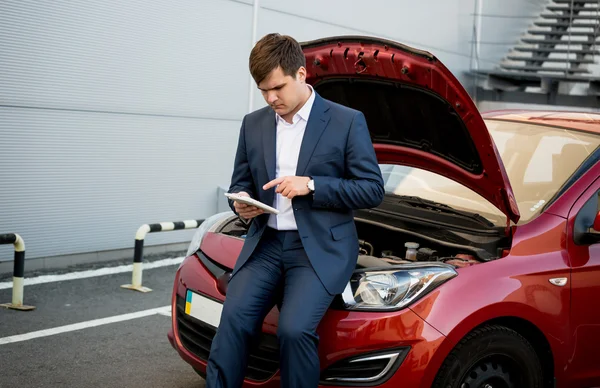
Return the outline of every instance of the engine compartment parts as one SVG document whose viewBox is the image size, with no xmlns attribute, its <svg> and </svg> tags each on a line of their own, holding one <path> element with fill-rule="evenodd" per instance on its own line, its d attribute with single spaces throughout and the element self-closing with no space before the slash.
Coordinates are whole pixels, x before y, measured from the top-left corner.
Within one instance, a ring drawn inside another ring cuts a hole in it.
<svg viewBox="0 0 600 388">
<path fill-rule="evenodd" d="M 450 265 L 456 268 L 461 268 L 471 266 L 483 262 L 475 256 L 467 253 L 455 253 L 450 251 L 441 253 L 438 250 L 427 247 L 419 247 L 419 243 L 409 241 L 403 244 L 405 249 L 403 257 L 399 256 L 394 250 L 386 249 L 381 250 L 373 244 L 364 240 L 359 240 L 360 246 L 360 253 L 358 257 L 357 268 L 371 268 L 402 265 L 407 264 L 440 262 Z M 401 249 L 399 254 L 403 254 Z"/>
<path fill-rule="evenodd" d="M 357 267 L 360 268 L 370 268 L 385 267 L 390 266 L 393 264 L 373 256 L 367 255 L 359 255 L 358 258 L 357 263 Z"/>
<path fill-rule="evenodd" d="M 417 261 L 423 261 L 427 262 L 428 261 L 437 260 L 438 254 L 437 250 L 425 247 L 421 247 L 417 252 Z"/>
<path fill-rule="evenodd" d="M 355 211 L 355 222 L 359 238 L 372 244 L 375 248 L 375 256 L 381 256 L 381 249 L 394 250 L 394 255 L 405 257 L 404 242 L 416 242 L 421 247 L 425 247 L 437 250 L 440 257 L 448 257 L 461 253 L 473 254 L 479 261 L 487 261 L 499 259 L 499 249 L 505 249 L 511 247 L 511 237 L 506 235 L 506 230 L 481 228 L 473 229 L 458 228 L 451 225 L 439 225 L 423 219 L 408 218 L 401 214 L 377 208 L 369 211 Z"/>
<path fill-rule="evenodd" d="M 366 240 L 359 239 L 359 254 L 364 255 L 368 255 L 373 256 L 374 252 L 374 248 L 373 245 L 365 241 Z M 368 252 L 365 248 L 363 247 L 367 247 L 368 248 Z"/>
<path fill-rule="evenodd" d="M 406 242 L 405 245 L 406 250 L 405 257 L 406 260 L 413 262 L 417 260 L 417 249 L 419 248 L 419 244 L 414 242 Z"/>
<path fill-rule="evenodd" d="M 474 256 L 466 254 L 458 254 L 453 257 L 449 258 L 446 258 L 442 261 L 455 267 L 460 267 L 460 268 L 474 265 L 480 263 Z"/>
<path fill-rule="evenodd" d="M 399 257 L 395 256 L 385 256 L 380 259 L 391 264 L 405 264 L 414 263 L 411 261 L 405 260 Z"/>
</svg>

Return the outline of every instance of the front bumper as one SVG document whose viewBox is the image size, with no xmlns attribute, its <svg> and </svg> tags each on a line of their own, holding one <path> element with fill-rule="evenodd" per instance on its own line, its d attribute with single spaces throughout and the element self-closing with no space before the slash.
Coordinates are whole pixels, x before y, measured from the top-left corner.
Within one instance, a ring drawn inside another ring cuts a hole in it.
<svg viewBox="0 0 600 388">
<path fill-rule="evenodd" d="M 409 309 L 385 313 L 343 311 L 330 309 L 325 315 L 318 329 L 320 339 L 319 352 L 322 374 L 321 386 L 383 386 L 422 387 L 429 386 L 432 379 L 429 372 L 438 368 L 430 363 L 445 337 Z M 185 259 L 176 274 L 172 299 L 172 327 L 168 335 L 169 341 L 183 359 L 201 375 L 205 373 L 210 344 L 215 333 L 215 329 L 185 313 L 185 296 L 188 289 L 217 300 L 224 300 L 217 288 L 217 282 L 194 255 Z M 275 307 L 266 317 L 258 346 L 251 352 L 245 386 L 280 387 L 278 349 L 276 334 L 278 313 Z M 356 381 L 361 376 L 373 376 L 387 367 L 385 373 L 376 380 Z M 355 381 L 347 382 L 344 378 L 351 377 Z M 394 359 L 387 357 L 391 354 L 398 354 Z"/>
</svg>

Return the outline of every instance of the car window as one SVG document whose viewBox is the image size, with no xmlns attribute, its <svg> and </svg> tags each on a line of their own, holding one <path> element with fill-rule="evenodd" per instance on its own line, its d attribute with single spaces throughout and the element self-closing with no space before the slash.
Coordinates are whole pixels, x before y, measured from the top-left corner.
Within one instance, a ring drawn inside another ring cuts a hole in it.
<svg viewBox="0 0 600 388">
<path fill-rule="evenodd" d="M 575 242 L 581 245 L 586 245 L 585 243 L 581 243 L 576 240 L 578 240 L 577 236 L 587 233 L 590 234 L 600 234 L 600 232 L 593 229 L 593 224 L 598 211 L 600 211 L 600 190 L 599 190 L 587 200 L 583 207 L 579 211 L 576 217 L 575 221 L 574 230 Z"/>
<path fill-rule="evenodd" d="M 600 213 L 600 189 L 596 194 L 595 196 L 596 200 L 596 208 L 594 213 L 593 220 L 595 219 L 596 213 L 597 215 L 599 211 Z M 600 234 L 600 231 L 597 231 L 592 228 L 590 228 L 589 231 L 591 233 Z M 593 197 L 589 200 L 593 202 L 594 201 L 594 197 Z"/>
<path fill-rule="evenodd" d="M 580 151 L 585 149 L 587 143 L 573 138 L 562 136 L 556 136 L 550 137 L 549 136 L 541 138 L 535 150 L 532 154 L 528 165 L 526 169 L 523 184 L 534 183 L 548 183 L 552 182 L 556 175 L 561 173 L 557 170 L 564 169 L 565 159 L 562 157 L 559 165 L 556 160 L 563 153 L 570 148 L 579 153 L 579 157 L 586 154 Z M 579 158 L 575 158 L 571 164 L 580 165 Z M 575 168 L 568 166 L 564 175 L 572 171 Z M 576 146 L 581 144 L 581 148 Z M 567 179 L 565 177 L 560 178 Z"/>
</svg>

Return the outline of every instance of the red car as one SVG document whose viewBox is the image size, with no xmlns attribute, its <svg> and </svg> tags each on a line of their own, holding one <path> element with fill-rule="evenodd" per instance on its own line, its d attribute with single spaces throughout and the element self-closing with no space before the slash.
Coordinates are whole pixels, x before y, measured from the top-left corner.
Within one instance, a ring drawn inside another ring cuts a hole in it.
<svg viewBox="0 0 600 388">
<path fill-rule="evenodd" d="M 441 62 L 431 54 L 381 39 L 360 37 L 337 37 L 304 43 L 309 81 L 323 97 L 364 112 L 385 181 L 386 197 L 379 207 L 354 212 L 361 248 L 356 270 L 342 295 L 337 295 L 318 328 L 322 386 L 348 386 L 494 388 L 579 387 L 600 386 L 600 114 L 583 113 L 504 111 L 481 115 L 465 90 Z M 196 232 L 185 260 L 177 270 L 172 297 L 172 328 L 167 337 L 180 356 L 202 376 L 225 297 L 228 277 L 244 241 L 246 227 L 230 211 L 208 218 Z M 278 311 L 276 306 L 265 319 L 262 333 L 250 355 L 245 387 L 279 387 L 277 325 Z"/>
</svg>

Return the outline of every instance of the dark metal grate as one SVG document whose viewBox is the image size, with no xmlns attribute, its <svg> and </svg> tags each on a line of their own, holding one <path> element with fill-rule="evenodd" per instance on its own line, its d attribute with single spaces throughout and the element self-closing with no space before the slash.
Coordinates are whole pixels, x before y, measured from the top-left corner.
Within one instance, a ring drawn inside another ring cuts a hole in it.
<svg viewBox="0 0 600 388">
<path fill-rule="evenodd" d="M 204 361 L 208 360 L 212 340 L 216 333 L 215 328 L 196 319 L 185 313 L 185 299 L 178 294 L 176 315 L 178 331 L 182 343 L 186 349 Z M 279 350 L 276 336 L 269 335 L 262 333 L 258 344 L 251 350 L 246 375 L 248 379 L 256 381 L 264 381 L 269 379 L 276 373 L 279 368 Z"/>
<path fill-rule="evenodd" d="M 400 347 L 402 348 L 391 349 L 378 352 L 366 353 L 353 357 L 344 359 L 336 362 L 324 370 L 321 374 L 320 380 L 322 385 L 365 386 L 373 386 L 380 385 L 389 379 L 397 370 L 404 360 L 409 351 L 410 347 Z"/>
<path fill-rule="evenodd" d="M 389 359 L 381 359 L 379 360 L 373 360 L 357 363 L 342 362 L 329 367 L 326 372 L 322 376 L 322 380 L 326 380 L 328 377 L 362 379 L 365 378 L 370 378 L 379 374 L 385 369 L 389 362 Z"/>
</svg>

